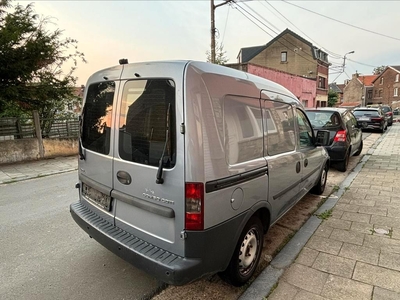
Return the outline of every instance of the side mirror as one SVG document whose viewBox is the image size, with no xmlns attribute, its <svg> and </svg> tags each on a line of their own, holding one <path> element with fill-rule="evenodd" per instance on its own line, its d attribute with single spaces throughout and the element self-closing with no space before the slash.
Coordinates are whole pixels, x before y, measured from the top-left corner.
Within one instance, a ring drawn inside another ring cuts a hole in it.
<svg viewBox="0 0 400 300">
<path fill-rule="evenodd" d="M 318 130 L 316 134 L 316 140 L 315 145 L 318 146 L 329 146 L 330 132 L 326 130 Z"/>
</svg>

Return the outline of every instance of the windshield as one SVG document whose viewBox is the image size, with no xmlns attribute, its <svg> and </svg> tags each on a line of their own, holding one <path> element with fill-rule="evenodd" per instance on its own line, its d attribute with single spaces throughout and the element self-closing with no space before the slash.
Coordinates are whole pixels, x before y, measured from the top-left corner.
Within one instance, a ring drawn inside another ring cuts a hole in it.
<svg viewBox="0 0 400 300">
<path fill-rule="evenodd" d="M 172 168 L 175 164 L 175 120 L 174 116 L 175 108 L 175 84 L 173 80 L 165 79 L 152 79 L 150 80 L 134 80 L 126 82 L 123 91 L 119 121 L 119 155 L 122 159 L 133 162 L 154 166 L 159 166 L 159 160 L 163 158 L 165 168 Z M 164 146 L 165 146 L 164 158 L 162 157 Z"/>
<path fill-rule="evenodd" d="M 306 111 L 306 113 L 311 123 L 314 128 L 319 128 L 336 127 L 340 125 L 340 118 L 338 114 L 332 111 Z"/>
<path fill-rule="evenodd" d="M 379 116 L 379 114 L 377 110 L 357 110 L 353 111 L 353 113 L 356 117 L 363 116 Z"/>
<path fill-rule="evenodd" d="M 382 106 L 381 108 L 384 113 L 386 113 L 390 111 L 391 110 L 390 107 L 386 106 Z"/>
</svg>

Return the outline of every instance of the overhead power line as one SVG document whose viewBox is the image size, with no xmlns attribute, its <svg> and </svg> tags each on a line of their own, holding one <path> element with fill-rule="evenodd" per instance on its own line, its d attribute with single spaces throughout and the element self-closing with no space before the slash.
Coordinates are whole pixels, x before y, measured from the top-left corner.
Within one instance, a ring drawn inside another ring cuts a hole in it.
<svg viewBox="0 0 400 300">
<path fill-rule="evenodd" d="M 240 10 L 242 10 L 245 12 L 260 23 L 261 24 L 266 27 L 270 30 L 276 35 L 278 35 L 279 34 L 261 21 L 256 17 L 250 13 L 236 2 L 235 3 L 236 7 L 239 7 L 238 11 L 249 20 L 262 30 L 273 38 L 277 37 L 275 36 L 274 36 L 261 27 L 244 13 Z M 278 42 L 284 46 L 290 51 L 294 52 L 295 53 L 300 57 L 312 63 L 316 63 L 315 62 L 302 55 L 290 48 L 279 40 L 276 41 Z M 290 44 L 295 47 L 297 47 L 298 46 L 294 44 L 288 40 L 283 37 L 281 38 Z M 306 52 L 304 52 L 305 55 L 310 56 L 310 58 L 314 59 L 314 57 L 310 54 Z M 321 64 L 317 62 L 318 65 L 322 66 Z"/>
<path fill-rule="evenodd" d="M 334 21 L 351 27 L 364 31 L 377 35 L 395 40 L 400 41 L 400 38 L 398 38 L 390 36 L 380 33 L 370 30 L 344 22 L 328 16 L 318 13 L 308 9 L 295 4 L 287 1 L 288 0 L 280 0 L 285 3 L 307 11 L 314 14 L 321 16 Z"/>
<path fill-rule="evenodd" d="M 348 60 L 358 64 L 371 67 L 375 68 L 379 66 L 377 66 L 371 65 L 363 63 L 350 59 L 348 59 Z"/>
<path fill-rule="evenodd" d="M 281 16 L 289 23 L 292 25 L 315 44 L 317 45 L 320 43 L 318 43 L 312 39 L 298 27 L 281 13 L 278 9 L 273 6 L 268 0 L 263 0 L 271 7 Z M 342 55 L 330 51 L 324 47 L 322 47 L 331 57 L 336 58 L 342 58 Z"/>
</svg>

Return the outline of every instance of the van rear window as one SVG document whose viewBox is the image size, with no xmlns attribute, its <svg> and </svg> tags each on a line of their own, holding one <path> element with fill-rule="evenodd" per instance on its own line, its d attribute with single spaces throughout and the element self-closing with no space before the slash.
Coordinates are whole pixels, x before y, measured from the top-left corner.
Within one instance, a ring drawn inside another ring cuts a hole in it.
<svg viewBox="0 0 400 300">
<path fill-rule="evenodd" d="M 112 120 L 112 111 L 115 88 L 115 82 L 103 82 L 99 83 L 96 83 L 89 86 L 82 114 L 83 123 L 81 129 L 82 146 L 88 149 L 103 154 L 108 154 L 110 149 L 110 131 Z"/>
<path fill-rule="evenodd" d="M 164 163 L 164 168 L 172 168 L 175 164 L 175 84 L 173 80 L 167 79 L 152 79 L 150 80 L 135 80 L 129 81 L 124 85 L 119 122 L 119 155 L 122 159 L 133 162 L 154 166 L 158 166 L 161 158 Z"/>
</svg>

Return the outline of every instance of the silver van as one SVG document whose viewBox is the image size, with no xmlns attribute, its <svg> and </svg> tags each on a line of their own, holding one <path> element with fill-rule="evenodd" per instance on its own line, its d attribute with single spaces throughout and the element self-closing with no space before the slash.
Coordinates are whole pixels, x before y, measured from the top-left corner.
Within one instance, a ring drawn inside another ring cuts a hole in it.
<svg viewBox="0 0 400 300">
<path fill-rule="evenodd" d="M 330 159 L 323 145 L 329 142 L 329 132 L 320 131 L 315 135 L 303 108 L 295 96 L 282 86 L 262 78 L 229 68 L 208 63 L 189 61 L 167 61 L 118 65 L 95 73 L 88 80 L 81 119 L 81 130 L 79 152 L 79 201 L 69 206 L 72 216 L 78 225 L 101 244 L 135 266 L 169 284 L 182 285 L 209 274 L 218 273 L 231 284 L 240 286 L 250 279 L 256 269 L 263 245 L 263 236 L 271 226 L 312 189 L 319 195 L 324 191 Z"/>
</svg>

